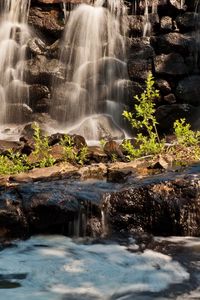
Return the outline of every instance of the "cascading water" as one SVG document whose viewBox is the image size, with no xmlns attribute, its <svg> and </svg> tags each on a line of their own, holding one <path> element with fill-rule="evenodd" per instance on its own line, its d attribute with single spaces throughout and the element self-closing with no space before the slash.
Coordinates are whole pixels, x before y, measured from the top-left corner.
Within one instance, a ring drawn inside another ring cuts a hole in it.
<svg viewBox="0 0 200 300">
<path fill-rule="evenodd" d="M 30 5 L 30 1 L 18 0 L 1 0 L 0 5 L 0 103 L 1 107 L 0 120 L 0 124 L 6 122 L 21 121 L 23 108 L 22 105 L 22 98 L 28 100 L 28 87 L 23 82 L 23 64 L 25 56 L 26 46 L 25 48 L 26 42 L 30 35 L 28 28 L 26 24 Z"/>
<path fill-rule="evenodd" d="M 108 114 L 118 123 L 121 118 L 123 97 L 123 89 L 127 75 L 126 57 L 125 36 L 127 28 L 126 17 L 126 7 L 123 0 L 109 0 L 105 2 L 104 0 L 96 0 L 94 6 L 82 4 L 70 13 L 66 26 L 63 42 L 63 48 L 60 59 L 67 67 L 66 76 L 66 80 L 64 84 L 56 85 L 52 110 L 52 115 L 60 121 L 66 123 L 68 128 L 76 124 L 85 118 L 99 113 Z M 93 133 L 85 137 L 95 139 L 96 127 L 91 124 L 90 129 L 94 128 Z"/>
</svg>

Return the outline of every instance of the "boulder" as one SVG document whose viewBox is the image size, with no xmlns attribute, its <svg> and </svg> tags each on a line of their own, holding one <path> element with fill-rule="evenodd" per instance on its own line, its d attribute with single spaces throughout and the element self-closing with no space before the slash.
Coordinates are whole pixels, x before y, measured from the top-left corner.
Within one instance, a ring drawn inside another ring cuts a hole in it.
<svg viewBox="0 0 200 300">
<path fill-rule="evenodd" d="M 199 183 L 198 179 L 192 176 L 182 176 L 184 177 L 170 180 L 164 180 L 160 182 L 153 181 L 150 183 L 145 181 L 141 184 L 129 187 L 113 193 L 106 196 L 103 205 L 104 212 L 109 220 L 110 230 L 116 233 L 133 233 L 138 230 L 151 233 L 155 235 L 187 235 L 200 236 L 200 231 L 199 227 L 200 221 L 200 210 Z"/>
<path fill-rule="evenodd" d="M 196 109 L 192 106 L 188 104 L 172 104 L 168 105 L 162 105 L 157 108 L 156 113 L 156 118 L 159 124 L 158 125 L 159 130 L 163 133 L 172 133 L 173 129 L 173 124 L 176 120 L 181 118 L 185 118 L 188 120 L 190 119 L 193 114 L 195 110 Z"/>
<path fill-rule="evenodd" d="M 63 82 L 65 77 L 65 66 L 62 64 L 60 64 L 59 60 L 55 59 L 48 59 L 44 56 L 43 55 L 39 55 L 35 57 L 24 62 L 24 78 L 28 83 L 33 84 L 40 84 L 48 86 L 52 86 L 53 79 L 54 80 L 55 80 Z"/>
<path fill-rule="evenodd" d="M 51 40 L 54 40 L 61 37 L 64 27 L 63 19 L 62 18 L 61 14 L 58 10 L 52 9 L 48 10 L 42 9 L 38 7 L 31 7 L 30 10 L 28 21 L 29 25 L 35 30 L 37 30 L 40 34 L 42 33 L 43 35 Z"/>
<path fill-rule="evenodd" d="M 50 96 L 50 91 L 48 87 L 44 85 L 38 84 L 33 84 L 29 86 L 29 102 L 31 107 L 34 108 L 36 103 L 41 99 L 43 98 L 47 98 L 47 100 Z"/>
<path fill-rule="evenodd" d="M 154 49 L 155 49 L 156 53 L 159 53 L 168 54 L 172 52 L 178 53 L 184 56 L 189 56 L 191 52 L 192 53 L 194 52 L 195 44 L 195 38 L 190 35 L 186 34 L 182 34 L 177 32 L 173 32 L 163 35 L 155 36 L 151 37 L 150 42 Z"/>
<path fill-rule="evenodd" d="M 107 140 L 114 139 L 123 139 L 125 135 L 124 134 L 123 130 L 116 124 L 110 116 L 106 115 L 94 115 L 84 119 L 81 123 L 76 126 L 73 127 L 75 128 L 68 133 L 71 134 L 77 134 L 85 137 L 86 140 L 99 140 L 103 139 Z"/>
<path fill-rule="evenodd" d="M 181 15 L 176 18 L 177 27 L 179 28 L 180 32 L 186 32 L 190 31 L 195 30 L 199 20 L 200 16 L 198 13 L 190 12 L 185 12 L 185 13 Z"/>
<path fill-rule="evenodd" d="M 13 104 L 8 104 L 6 107 L 5 121 L 6 123 L 10 123 L 14 121 L 16 123 L 22 123 L 31 121 L 33 117 L 33 113 L 32 109 L 26 104 L 17 103 Z"/>
<path fill-rule="evenodd" d="M 172 53 L 165 55 L 166 54 L 162 54 L 156 57 L 154 61 L 155 65 L 155 71 L 157 75 L 170 77 L 174 77 L 186 75 L 188 72 L 188 70 L 183 58 L 180 54 L 176 53 Z"/>
<path fill-rule="evenodd" d="M 198 75 L 195 75 L 184 78 L 183 80 L 179 81 L 176 91 L 176 95 L 180 102 L 181 101 L 183 103 L 187 103 L 191 105 L 198 106 L 200 105 L 200 76 Z"/>
<path fill-rule="evenodd" d="M 129 59 L 127 64 L 128 72 L 130 79 L 134 81 L 144 82 L 147 78 L 149 71 L 151 71 L 152 73 L 153 67 L 153 63 L 152 59 L 139 59 L 135 58 L 137 59 Z"/>
<path fill-rule="evenodd" d="M 171 87 L 168 81 L 163 79 L 156 79 L 155 85 L 158 90 L 159 90 L 162 95 L 167 95 L 171 93 Z"/>
</svg>

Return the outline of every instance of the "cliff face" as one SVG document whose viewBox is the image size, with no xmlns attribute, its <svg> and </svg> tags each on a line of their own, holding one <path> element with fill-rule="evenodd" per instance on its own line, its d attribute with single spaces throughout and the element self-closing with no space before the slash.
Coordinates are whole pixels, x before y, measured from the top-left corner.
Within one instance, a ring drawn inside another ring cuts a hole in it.
<svg viewBox="0 0 200 300">
<path fill-rule="evenodd" d="M 157 85 L 161 93 L 161 97 L 157 109 L 157 118 L 160 123 L 160 130 L 163 132 L 169 132 L 174 120 L 180 117 L 185 117 L 192 123 L 195 128 L 199 128 L 200 124 L 199 116 L 200 108 L 200 94 L 199 29 L 200 25 L 198 9 L 196 5 L 196 1 L 185 1 L 185 4 L 181 6 L 182 1 L 168 0 L 149 1 L 149 13 L 145 15 L 145 0 L 139 1 L 126 1 L 128 10 L 127 59 L 128 73 L 131 80 L 127 85 L 123 102 L 127 103 L 132 100 L 133 96 L 141 92 L 143 88 L 148 71 L 152 71 L 156 79 Z M 63 1 L 57 0 L 32 0 L 29 18 L 29 24 L 34 32 L 34 37 L 28 43 L 27 59 L 25 63 L 25 80 L 34 86 L 30 93 L 30 106 L 34 113 L 47 113 L 51 104 L 52 94 L 52 81 L 64 82 L 66 67 L 64 63 L 59 62 L 60 48 L 60 42 L 62 39 L 64 28 L 64 20 Z M 67 14 L 79 4 L 84 3 L 90 4 L 94 2 L 89 0 L 65 0 L 65 7 Z M 48 98 L 46 95 L 44 91 L 48 91 Z M 36 92 L 37 97 L 33 96 Z"/>
</svg>

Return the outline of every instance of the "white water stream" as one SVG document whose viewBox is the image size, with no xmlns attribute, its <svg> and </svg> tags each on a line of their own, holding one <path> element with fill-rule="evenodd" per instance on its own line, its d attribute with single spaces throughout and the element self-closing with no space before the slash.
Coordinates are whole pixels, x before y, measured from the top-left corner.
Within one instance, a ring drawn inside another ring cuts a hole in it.
<svg viewBox="0 0 200 300">
<path fill-rule="evenodd" d="M 188 280 L 190 276 L 186 270 L 179 262 L 172 259 L 172 257 L 150 250 L 132 253 L 124 246 L 115 243 L 103 244 L 85 244 L 78 240 L 74 241 L 69 238 L 58 236 L 38 236 L 26 241 L 18 242 L 15 247 L 8 248 L 0 252 L 0 299 L 14 300 L 48 300 L 62 300 L 66 299 L 71 300 L 78 300 L 139 299 L 133 294 L 143 292 L 152 292 L 157 293 L 168 288 L 170 284 L 178 284 Z M 132 239 L 129 250 L 137 251 L 138 247 Z M 142 299 L 154 299 L 152 298 L 139 298 Z"/>
<path fill-rule="evenodd" d="M 122 118 L 121 115 L 124 108 L 123 103 L 123 91 L 125 87 L 127 76 L 125 37 L 127 29 L 126 14 L 127 8 L 123 0 L 107 0 L 96 0 L 93 5 L 82 4 L 72 11 L 67 19 L 63 42 L 63 49 L 60 60 L 67 65 L 66 82 L 62 85 L 55 83 L 55 89 L 54 100 L 52 106 L 52 113 L 54 117 L 65 124 L 69 127 L 75 127 L 89 116 L 92 120 L 92 116 L 98 114 L 108 114 L 118 125 Z M 64 96 L 59 97 L 60 90 L 64 90 Z M 90 139 L 90 129 L 85 137 Z M 94 137 L 92 135 L 92 139 L 99 139 Z M 95 131 L 91 127 L 91 132 Z M 108 4 L 104 7 L 105 2 Z"/>
<path fill-rule="evenodd" d="M 0 3 L 0 70 L 0 104 L 1 108 L 0 113 L 0 124 L 11 121 L 13 122 L 21 121 L 22 117 L 23 107 L 23 98 L 26 102 L 24 104 L 28 104 L 28 87 L 23 82 L 23 66 L 26 48 L 26 42 L 30 36 L 30 34 L 27 24 L 26 26 L 30 4 L 30 0 L 26 1 L 22 0 L 1 0 Z"/>
</svg>

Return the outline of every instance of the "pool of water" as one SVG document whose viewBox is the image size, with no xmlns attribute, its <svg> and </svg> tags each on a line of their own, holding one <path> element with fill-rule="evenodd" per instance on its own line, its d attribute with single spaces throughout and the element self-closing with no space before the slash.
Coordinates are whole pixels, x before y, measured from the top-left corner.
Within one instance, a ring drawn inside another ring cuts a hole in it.
<svg viewBox="0 0 200 300">
<path fill-rule="evenodd" d="M 141 245 L 138 245 L 133 238 L 129 238 L 126 242 L 122 243 L 111 241 L 96 242 L 77 239 L 76 240 L 61 236 L 37 236 L 25 241 L 17 242 L 11 246 L 0 251 L 0 299 L 14 300 L 21 300 L 25 299 L 36 300 L 101 300 L 112 299 L 128 300 L 135 299 L 139 300 L 168 299 L 200 299 L 200 246 L 200 239 L 190 238 L 154 238 L 153 247 L 148 247 L 141 251 Z"/>
</svg>

